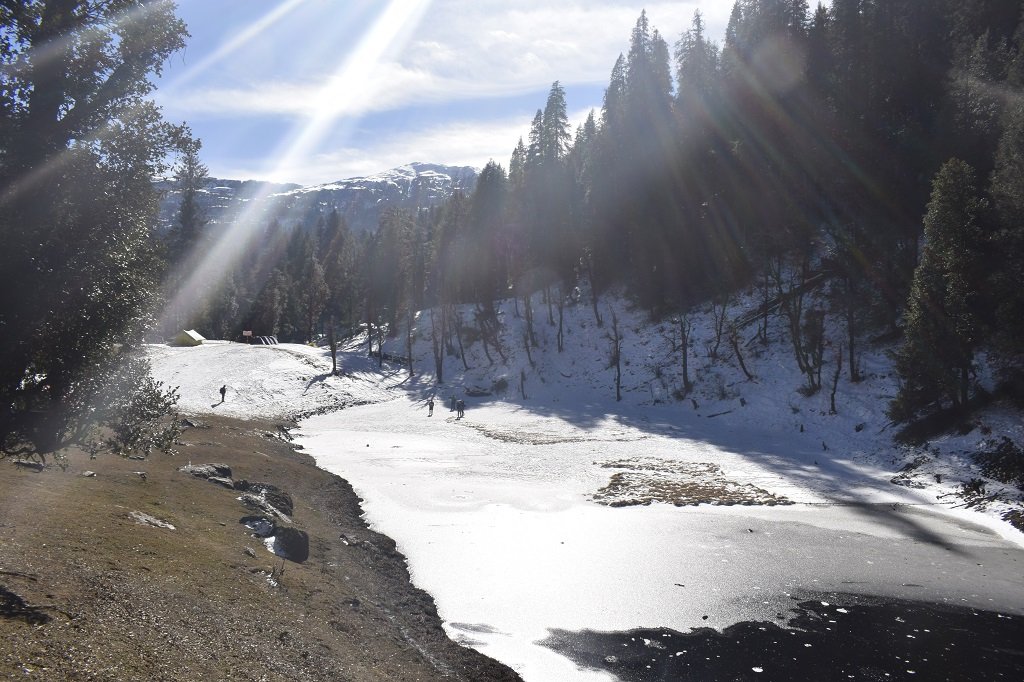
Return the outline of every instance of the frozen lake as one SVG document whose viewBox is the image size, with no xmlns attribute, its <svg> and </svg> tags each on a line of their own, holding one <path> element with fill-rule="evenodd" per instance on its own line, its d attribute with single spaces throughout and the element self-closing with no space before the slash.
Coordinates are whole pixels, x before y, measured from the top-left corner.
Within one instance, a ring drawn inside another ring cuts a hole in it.
<svg viewBox="0 0 1024 682">
<path fill-rule="evenodd" d="M 599 404 L 536 410 L 499 402 L 470 407 L 462 421 L 440 403 L 429 419 L 422 403 L 405 398 L 305 419 L 296 439 L 323 467 L 348 479 L 363 499 L 367 519 L 375 529 L 392 537 L 407 557 L 414 582 L 433 595 L 450 636 L 514 667 L 529 682 L 614 679 L 609 673 L 579 666 L 545 644 L 552 630 L 618 632 L 639 628 L 665 628 L 681 632 L 704 626 L 722 629 L 741 621 L 772 620 L 792 612 L 796 598 L 828 592 L 887 596 L 1024 614 L 1023 551 L 977 515 L 951 513 L 920 492 L 891 485 L 890 474 L 852 460 L 822 457 L 820 449 L 761 425 L 713 429 L 676 410 L 647 409 L 622 416 L 608 416 Z M 736 504 L 681 506 L 669 503 L 717 497 Z M 646 505 L 610 506 L 652 500 Z"/>
</svg>

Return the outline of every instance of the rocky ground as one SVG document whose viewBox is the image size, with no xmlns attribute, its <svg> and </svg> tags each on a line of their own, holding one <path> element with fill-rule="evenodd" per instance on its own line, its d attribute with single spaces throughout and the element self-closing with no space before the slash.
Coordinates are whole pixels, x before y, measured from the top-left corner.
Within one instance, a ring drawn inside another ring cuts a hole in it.
<svg viewBox="0 0 1024 682">
<path fill-rule="evenodd" d="M 71 453 L 65 470 L 53 465 L 39 471 L 0 460 L 0 677 L 49 680 L 451 680 L 480 681 L 520 679 L 512 670 L 446 638 L 430 595 L 412 586 L 404 559 L 389 538 L 370 531 L 361 518 L 360 500 L 345 481 L 314 466 L 312 459 L 290 447 L 280 423 L 236 420 L 210 416 L 184 431 L 176 455 L 156 454 L 145 460 Z M 182 466 L 212 462 L 229 465 L 233 480 L 269 483 L 288 494 L 294 507 L 288 521 L 277 519 L 279 527 L 293 527 L 309 535 L 309 557 L 300 564 L 277 556 L 239 520 L 259 512 L 243 505 L 238 491 L 179 470 Z"/>
</svg>

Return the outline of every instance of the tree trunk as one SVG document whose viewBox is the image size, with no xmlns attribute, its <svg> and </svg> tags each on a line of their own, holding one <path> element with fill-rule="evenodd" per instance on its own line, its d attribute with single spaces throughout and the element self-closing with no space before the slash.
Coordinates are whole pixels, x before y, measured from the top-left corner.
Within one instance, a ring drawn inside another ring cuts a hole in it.
<svg viewBox="0 0 1024 682">
<path fill-rule="evenodd" d="M 748 381 L 752 381 L 754 378 L 747 368 L 740 350 L 739 341 L 739 332 L 735 328 L 730 331 L 729 338 L 735 356 L 742 370 Z"/>
<path fill-rule="evenodd" d="M 691 324 L 687 316 L 680 315 L 679 320 L 680 329 L 681 357 L 681 365 L 684 391 L 684 395 L 688 395 L 692 388 L 692 384 L 688 372 L 688 357 L 689 339 L 691 328 Z"/>
<path fill-rule="evenodd" d="M 461 314 L 455 313 L 455 321 L 454 328 L 459 350 L 459 355 L 464 366 L 464 370 L 468 370 L 470 369 L 466 360 L 461 334 L 462 321 Z"/>
<path fill-rule="evenodd" d="M 413 361 L 413 355 L 412 351 L 413 345 L 413 323 L 414 319 L 411 304 L 407 311 L 407 323 L 406 346 L 409 376 L 410 380 L 414 376 Z"/>
<path fill-rule="evenodd" d="M 616 400 L 621 402 L 621 338 L 617 318 L 614 309 L 611 309 L 612 330 L 609 338 L 612 342 L 611 351 L 611 364 L 615 370 L 615 378 Z"/>
<path fill-rule="evenodd" d="M 841 344 L 836 354 L 836 368 L 833 377 L 830 399 L 830 414 L 837 415 L 836 396 L 838 384 L 841 373 L 843 357 L 843 350 Z"/>
<path fill-rule="evenodd" d="M 559 289 L 560 297 L 557 305 L 558 315 L 558 324 L 556 338 L 557 352 L 563 352 L 564 346 L 564 297 Z"/>
<path fill-rule="evenodd" d="M 444 335 L 444 328 L 443 330 L 445 316 L 443 310 L 441 316 L 441 328 L 439 333 L 437 321 L 435 317 L 434 308 L 430 308 L 431 328 L 431 333 L 432 349 L 435 362 L 435 375 L 437 384 L 443 383 Z"/>
<path fill-rule="evenodd" d="M 335 331 L 335 320 L 333 316 L 330 319 L 330 324 L 328 332 L 330 349 L 332 361 L 332 375 L 337 375 L 337 345 Z"/>
</svg>

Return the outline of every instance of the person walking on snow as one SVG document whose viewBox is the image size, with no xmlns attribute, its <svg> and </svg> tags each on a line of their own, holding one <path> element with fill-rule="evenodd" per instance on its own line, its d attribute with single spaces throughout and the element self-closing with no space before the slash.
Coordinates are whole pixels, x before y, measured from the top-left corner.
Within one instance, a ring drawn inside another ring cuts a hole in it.
<svg viewBox="0 0 1024 682">
<path fill-rule="evenodd" d="M 219 388 L 221 399 L 221 403 L 225 402 L 226 390 L 226 384 Z"/>
<path fill-rule="evenodd" d="M 430 397 L 427 402 L 428 412 L 428 417 L 431 417 L 433 413 L 434 405 L 434 401 L 433 397 Z"/>
<path fill-rule="evenodd" d="M 465 404 L 464 400 L 460 399 L 456 402 L 457 408 L 457 418 L 462 419 L 460 418 L 464 418 Z"/>
</svg>

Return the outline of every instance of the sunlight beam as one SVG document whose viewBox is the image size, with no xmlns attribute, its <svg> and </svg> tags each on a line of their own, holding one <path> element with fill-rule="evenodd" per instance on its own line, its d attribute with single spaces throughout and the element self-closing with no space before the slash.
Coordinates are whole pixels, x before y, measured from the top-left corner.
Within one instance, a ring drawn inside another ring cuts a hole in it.
<svg viewBox="0 0 1024 682">
<path fill-rule="evenodd" d="M 342 104 L 346 97 L 372 98 L 379 88 L 375 75 L 382 61 L 399 50 L 407 43 L 431 4 L 431 0 L 391 0 L 353 49 L 348 53 L 315 96 L 316 105 L 314 113 L 294 126 L 288 140 L 278 147 L 268 176 L 275 177 L 281 169 L 294 166 L 321 142 L 346 109 Z M 204 255 L 195 258 L 199 263 L 192 269 L 184 265 L 195 261 L 192 257 L 186 258 L 182 268 L 186 273 L 180 279 L 183 284 L 165 307 L 160 317 L 160 328 L 164 327 L 176 315 L 183 314 L 187 318 L 218 290 L 226 273 L 230 272 L 258 235 L 258 219 L 271 190 L 266 188 L 249 201 L 249 206 L 217 239 Z"/>
<path fill-rule="evenodd" d="M 186 70 L 165 86 L 165 93 L 171 94 L 216 64 L 237 51 L 262 34 L 271 27 L 281 18 L 307 0 L 288 0 L 284 3 L 248 25 L 230 40 L 219 47 L 213 52 Z"/>
</svg>

